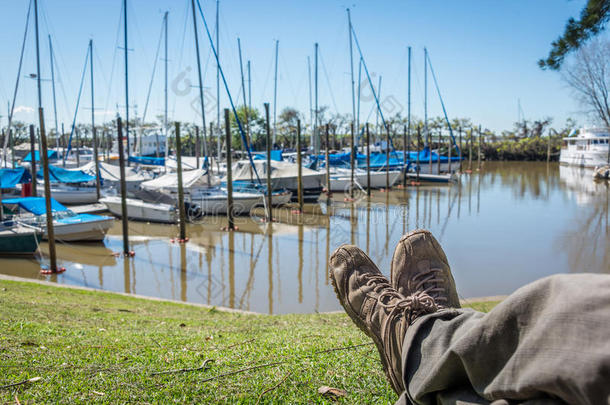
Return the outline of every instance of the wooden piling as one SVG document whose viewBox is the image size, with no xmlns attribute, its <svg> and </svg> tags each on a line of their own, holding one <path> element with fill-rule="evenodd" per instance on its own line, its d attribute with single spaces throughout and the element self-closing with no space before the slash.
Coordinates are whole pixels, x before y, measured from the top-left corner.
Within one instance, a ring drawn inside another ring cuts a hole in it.
<svg viewBox="0 0 610 405">
<path fill-rule="evenodd" d="M 471 128 L 468 135 L 468 139 L 467 140 L 469 149 L 468 158 L 468 170 L 471 171 L 472 169 L 472 144 L 473 128 Z"/>
<path fill-rule="evenodd" d="M 200 167 L 200 147 L 201 149 L 199 130 L 198 126 L 195 126 L 195 146 L 196 166 L 198 170 Z"/>
<path fill-rule="evenodd" d="M 387 192 L 390 188 L 389 176 L 390 158 L 390 126 L 388 123 L 386 126 L 386 190 Z"/>
<path fill-rule="evenodd" d="M 429 150 L 429 174 L 432 174 L 432 153 L 431 136 L 429 132 L 426 133 Z"/>
<path fill-rule="evenodd" d="M 270 156 L 271 152 L 271 141 L 270 122 L 270 118 L 269 103 L 264 103 L 265 112 L 266 132 L 266 159 L 267 163 L 266 176 L 267 211 L 267 220 L 270 224 L 272 221 L 272 195 L 271 172 L 271 160 Z"/>
<path fill-rule="evenodd" d="M 118 148 L 119 157 L 120 177 L 121 205 L 123 242 L 123 251 L 124 255 L 129 255 L 128 226 L 128 215 L 126 199 L 127 195 L 127 190 L 125 178 L 125 162 L 123 140 L 123 135 L 122 122 L 120 117 L 117 118 Z"/>
<path fill-rule="evenodd" d="M 43 170 L 45 196 L 47 233 L 49 249 L 50 263 L 50 271 L 54 273 L 58 272 L 56 253 L 52 209 L 50 183 L 50 177 L 48 167 L 47 142 L 45 132 L 43 110 L 40 106 L 39 113 L 41 148 L 40 153 Z M 33 181 L 35 183 L 36 175 L 34 172 L 33 177 Z M 32 135 L 33 132 L 33 126 L 30 126 Z M 34 156 L 32 156 L 32 161 L 35 161 Z"/>
<path fill-rule="evenodd" d="M 419 183 L 420 165 L 420 157 L 421 137 L 421 124 L 419 124 L 417 130 L 417 136 L 416 167 L 416 182 Z"/>
<path fill-rule="evenodd" d="M 180 233 L 179 238 L 181 242 L 186 240 L 186 216 L 184 200 L 184 194 L 182 174 L 181 147 L 180 122 L 175 122 L 175 136 L 176 148 L 177 170 L 178 192 L 179 223 Z"/>
<path fill-rule="evenodd" d="M 100 198 L 100 185 L 101 187 L 100 181 L 99 160 L 97 140 L 97 136 L 95 126 L 92 127 L 93 145 L 93 156 L 95 168 L 96 182 L 96 195 L 98 201 Z"/>
<path fill-rule="evenodd" d="M 442 131 L 443 130 L 439 129 L 438 139 L 438 143 L 437 150 L 438 150 L 437 155 L 437 171 L 440 176 L 441 172 L 441 155 L 442 135 Z"/>
<path fill-rule="evenodd" d="M 329 203 L 332 195 L 331 189 L 330 168 L 329 145 L 329 124 L 326 124 L 325 129 L 325 157 L 326 175 L 327 197 L 327 203 Z"/>
<path fill-rule="evenodd" d="M 366 155 L 367 177 L 367 196 L 370 197 L 371 195 L 371 188 L 370 167 L 370 136 L 369 125 L 370 124 L 366 123 L 366 136 L 367 150 Z"/>
<path fill-rule="evenodd" d="M 236 230 L 235 229 L 233 214 L 233 195 L 232 172 L 232 154 L 231 137 L 230 118 L 228 109 L 224 109 L 225 126 L 226 148 L 227 182 L 227 218 L 228 224 L 227 229 L 230 231 Z"/>
<path fill-rule="evenodd" d="M 410 134 L 408 130 L 408 126 L 404 124 L 403 133 L 403 142 L 404 146 L 403 155 L 403 186 L 406 186 L 407 177 L 406 173 L 407 173 L 408 158 L 407 158 L 410 140 Z"/>
<path fill-rule="evenodd" d="M 478 147 L 477 160 L 478 170 L 480 170 L 481 166 L 481 142 L 482 134 L 481 127 L 479 124 L 478 137 Z"/>
<path fill-rule="evenodd" d="M 37 196 L 37 176 L 36 172 L 37 170 L 36 166 L 35 151 L 35 147 L 36 143 L 34 125 L 30 125 L 29 128 L 30 141 L 31 157 L 31 162 L 32 182 L 31 191 L 33 196 Z M 42 151 L 39 151 L 40 160 L 42 158 Z"/>
<path fill-rule="evenodd" d="M 354 189 L 355 183 L 354 179 L 355 161 L 355 151 L 354 128 L 354 123 L 352 120 L 351 124 L 350 141 L 350 176 L 351 174 L 350 181 L 350 199 L 354 199 Z"/>
<path fill-rule="evenodd" d="M 303 213 L 303 195 L 302 172 L 302 168 L 301 145 L 301 122 L 299 118 L 297 121 L 297 182 L 297 188 L 298 186 L 297 195 L 298 199 L 299 213 Z"/>
<path fill-rule="evenodd" d="M 458 131 L 459 137 L 459 148 L 458 152 L 459 160 L 459 171 L 461 174 L 462 170 L 462 130 L 460 126 Z"/>
<path fill-rule="evenodd" d="M 453 146 L 451 137 L 449 138 L 448 149 L 448 172 L 451 176 L 451 168 L 452 164 L 451 160 L 452 156 L 452 150 Z"/>
<path fill-rule="evenodd" d="M 549 130 L 549 133 L 547 141 L 547 163 L 551 162 L 550 161 L 551 153 L 551 133 Z"/>
</svg>

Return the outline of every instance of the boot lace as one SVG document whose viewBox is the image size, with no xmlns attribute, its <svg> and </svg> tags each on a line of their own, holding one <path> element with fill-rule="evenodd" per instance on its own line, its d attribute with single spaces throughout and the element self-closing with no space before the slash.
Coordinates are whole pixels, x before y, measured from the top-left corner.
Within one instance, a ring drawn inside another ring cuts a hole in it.
<svg viewBox="0 0 610 405">
<path fill-rule="evenodd" d="M 427 270 L 419 272 L 412 277 L 408 282 L 409 291 L 416 291 L 416 295 L 419 293 L 423 293 L 433 298 L 437 303 L 439 307 L 444 307 L 447 302 L 447 296 L 444 294 L 445 288 L 443 287 L 444 281 L 442 277 L 443 269 L 439 268 L 431 268 Z"/>
</svg>

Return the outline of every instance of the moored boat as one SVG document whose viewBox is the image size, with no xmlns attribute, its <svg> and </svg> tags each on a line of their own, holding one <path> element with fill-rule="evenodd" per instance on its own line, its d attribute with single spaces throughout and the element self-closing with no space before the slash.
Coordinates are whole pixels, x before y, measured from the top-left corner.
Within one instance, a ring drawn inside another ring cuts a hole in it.
<svg viewBox="0 0 610 405">
<path fill-rule="evenodd" d="M 176 223 L 178 219 L 176 209 L 173 205 L 162 203 L 151 203 L 138 199 L 126 198 L 127 208 L 127 214 L 129 219 L 140 221 L 164 223 Z M 120 218 L 122 217 L 121 196 L 108 196 L 100 199 L 100 202 L 104 203 L 112 214 Z"/>
<path fill-rule="evenodd" d="M 11 255 L 32 255 L 38 248 L 41 237 L 41 230 L 34 227 L 28 227 L 8 220 L 7 222 L 0 224 L 0 256 Z"/>
<path fill-rule="evenodd" d="M 560 152 L 559 160 L 560 164 L 570 165 L 582 167 L 589 167 L 593 168 L 605 165 L 610 164 L 610 130 L 607 128 L 581 128 L 576 136 L 563 138 L 563 145 Z"/>
</svg>

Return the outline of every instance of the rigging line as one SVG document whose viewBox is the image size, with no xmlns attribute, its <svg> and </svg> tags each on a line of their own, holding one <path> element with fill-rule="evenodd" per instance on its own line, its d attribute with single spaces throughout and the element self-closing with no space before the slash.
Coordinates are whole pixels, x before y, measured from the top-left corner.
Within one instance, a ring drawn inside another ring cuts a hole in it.
<svg viewBox="0 0 610 405">
<path fill-rule="evenodd" d="M 364 58 L 356 35 L 355 30 L 352 23 L 351 30 L 353 34 L 353 38 L 362 59 L 363 66 L 371 88 L 377 107 L 380 116 L 382 120 L 382 123 L 387 132 L 389 131 L 389 127 L 385 120 L 379 101 L 377 94 L 375 90 Z M 391 136 L 389 136 L 390 145 L 392 149 L 392 153 L 397 156 L 397 152 L 395 150 Z M 386 163 L 389 165 L 389 162 Z"/>
<path fill-rule="evenodd" d="M 177 67 L 180 69 L 182 65 L 184 53 L 186 37 L 186 33 L 189 16 L 192 13 L 189 13 L 190 5 L 190 0 L 185 0 L 186 7 L 184 13 L 183 28 L 182 37 L 180 43 L 180 47 Z M 172 97 L 173 101 L 172 106 L 172 116 L 176 116 L 175 115 L 176 104 L 178 99 L 178 95 L 174 96 L 176 97 Z"/>
<path fill-rule="evenodd" d="M 436 77 L 432 65 L 429 55 L 429 53 L 426 53 L 426 57 L 427 57 L 430 68 L 435 85 L 440 101 L 446 122 L 448 126 L 451 138 L 459 153 L 459 147 L 457 146 L 455 138 L 452 129 L 452 127 L 449 121 L 443 100 L 440 91 Z M 439 152 L 440 154 L 440 150 L 439 148 Z"/>
<path fill-rule="evenodd" d="M 161 27 L 158 44 L 153 65 L 152 73 L 151 78 L 148 89 L 144 110 L 142 118 L 142 124 L 144 124 L 148 108 L 149 101 L 155 74 L 157 65 L 159 58 L 159 54 L 163 37 L 165 20 L 165 16 L 162 22 Z"/>
<path fill-rule="evenodd" d="M 30 0 L 27 13 L 26 22 L 21 50 L 16 82 L 14 91 L 13 95 L 13 99 L 8 120 L 7 135 L 4 139 L 3 152 L 3 156 L 5 167 L 7 163 L 6 154 L 6 147 L 7 149 L 11 125 L 14 111 L 18 88 L 21 72 L 25 47 L 26 42 L 31 10 L 32 0 Z"/>
<path fill-rule="evenodd" d="M 249 161 L 259 184 L 262 184 L 261 180 L 255 167 L 246 136 L 234 105 L 232 97 L 228 87 L 228 84 L 225 77 L 224 72 L 218 58 L 218 55 L 216 50 L 205 18 L 199 0 L 197 0 L 198 7 L 212 50 L 213 50 L 221 77 L 230 102 L 235 119 L 239 129 L 242 140 L 246 146 L 248 154 Z"/>
<path fill-rule="evenodd" d="M 275 52 L 273 47 L 273 51 L 272 56 L 269 60 L 269 63 L 266 75 L 265 74 L 265 79 L 260 96 L 259 103 L 263 103 L 265 100 L 269 98 L 270 97 L 266 97 L 267 86 L 268 86 L 270 80 L 271 72 L 272 68 L 273 70 L 273 64 Z"/>
<path fill-rule="evenodd" d="M 320 60 L 322 65 L 323 70 L 327 82 L 328 88 L 331 98 L 335 112 L 339 112 L 336 102 L 332 88 L 329 78 L 328 71 L 327 73 L 326 65 L 322 56 L 322 53 L 319 51 Z"/>
<path fill-rule="evenodd" d="M 67 150 L 63 157 L 63 161 L 65 165 L 66 156 L 70 153 L 71 149 L 71 143 L 72 139 L 75 129 L 75 124 L 77 116 L 83 86 L 88 63 L 89 53 L 90 49 L 91 48 L 87 47 L 87 51 L 81 79 L 79 91 L 74 115 L 70 134 L 68 144 Z"/>
<path fill-rule="evenodd" d="M 123 12 L 123 2 L 121 2 L 121 7 L 119 15 L 119 20 L 117 24 L 117 29 L 115 41 L 113 57 L 111 67 L 110 79 L 108 84 L 108 88 L 106 96 L 106 101 L 105 105 L 104 110 L 108 111 L 108 105 L 110 101 L 115 68 L 116 64 L 116 57 L 119 49 L 119 45 L 120 31 Z"/>
</svg>

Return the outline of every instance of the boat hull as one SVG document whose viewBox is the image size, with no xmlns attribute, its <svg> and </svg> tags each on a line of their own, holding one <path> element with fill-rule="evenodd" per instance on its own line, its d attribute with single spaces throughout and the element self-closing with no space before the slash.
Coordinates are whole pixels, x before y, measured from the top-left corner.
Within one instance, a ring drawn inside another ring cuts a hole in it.
<svg viewBox="0 0 610 405">
<path fill-rule="evenodd" d="M 126 198 L 128 219 L 147 222 L 170 223 L 176 223 L 178 219 L 177 217 L 176 210 L 171 205 L 165 204 L 153 204 L 138 200 Z M 112 214 L 120 218 L 122 217 L 121 197 L 106 197 L 99 200 L 104 203 Z"/>
<path fill-rule="evenodd" d="M 608 163 L 608 151 L 584 151 L 561 149 L 559 163 L 572 166 L 593 168 L 609 164 Z"/>
<path fill-rule="evenodd" d="M 97 202 L 97 195 L 96 188 L 92 187 L 51 187 L 51 197 L 63 204 L 73 205 L 76 204 L 88 204 Z M 37 189 L 38 196 L 44 197 L 44 188 L 39 186 Z"/>
<path fill-rule="evenodd" d="M 41 237 L 40 233 L 34 230 L 17 230 L 19 231 L 9 230 L 0 231 L 0 256 L 32 255 L 37 250 Z"/>
<path fill-rule="evenodd" d="M 80 241 L 102 241 L 113 223 L 114 219 L 109 217 L 100 217 L 100 220 L 75 223 L 63 223 L 55 221 L 54 224 L 54 236 L 57 241 L 73 242 Z M 48 235 L 46 227 L 43 233 L 43 239 L 48 241 Z"/>
<path fill-rule="evenodd" d="M 212 195 L 214 196 L 194 197 L 190 200 L 199 207 L 204 214 L 209 215 L 227 214 L 228 202 L 226 196 L 218 195 Z M 249 214 L 250 210 L 256 206 L 263 204 L 263 196 L 260 194 L 251 194 L 239 195 L 242 193 L 234 193 L 233 198 L 233 213 L 236 215 L 245 215 Z"/>
<path fill-rule="evenodd" d="M 340 191 L 349 191 L 351 184 L 351 175 L 340 175 L 338 176 L 331 176 L 330 185 L 330 190 L 335 192 Z M 386 188 L 386 171 L 375 171 L 370 173 L 370 188 Z M 355 182 L 362 188 L 366 189 L 368 184 L 368 178 L 366 173 L 359 172 L 354 178 Z M 390 170 L 389 175 L 389 187 L 392 187 L 402 177 L 402 171 Z"/>
</svg>

